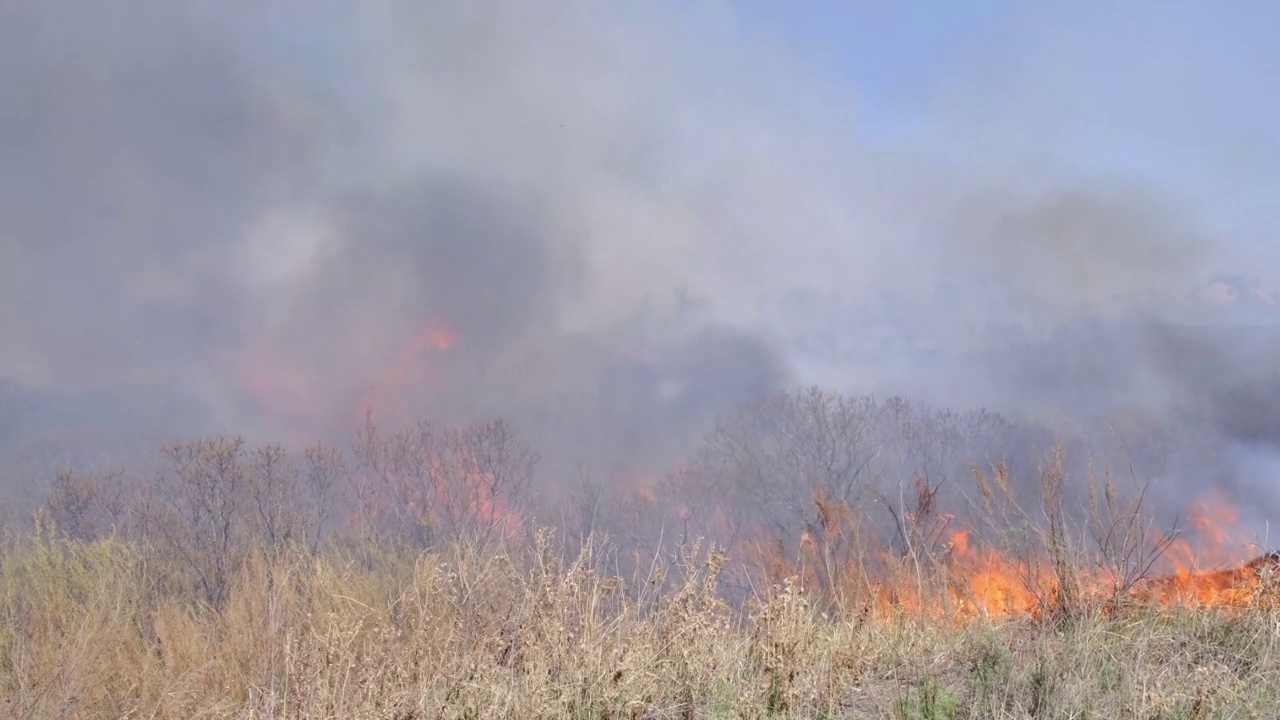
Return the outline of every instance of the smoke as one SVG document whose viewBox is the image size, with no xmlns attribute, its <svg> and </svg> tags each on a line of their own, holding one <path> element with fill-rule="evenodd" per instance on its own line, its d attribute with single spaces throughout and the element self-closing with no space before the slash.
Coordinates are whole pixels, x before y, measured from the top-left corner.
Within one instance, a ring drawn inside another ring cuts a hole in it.
<svg viewBox="0 0 1280 720">
<path fill-rule="evenodd" d="M 960 210 L 958 255 L 950 259 L 970 277 L 979 277 L 1011 294 L 1010 299 L 1027 303 L 1019 312 L 1038 320 L 1066 315 L 1108 315 L 1143 297 L 1171 298 L 1191 288 L 1207 254 L 1205 239 L 1196 232 L 1193 221 L 1167 201 L 1139 188 L 1096 186 L 1080 188 L 1055 188 L 1047 192 L 1025 192 L 992 197 L 976 197 Z M 987 265 L 987 273 L 971 264 L 974 259 Z"/>
<path fill-rule="evenodd" d="M 908 394 L 939 402 L 1083 420 L 1126 406 L 1154 413 L 1205 406 L 1215 434 L 1244 446 L 1276 444 L 1260 368 L 1276 354 L 1273 341 L 1181 331 L 1190 290 L 1227 262 L 1262 268 L 1270 257 L 1231 216 L 1231 202 L 1275 179 L 1259 166 L 1213 165 L 1196 186 L 1185 170 L 1206 157 L 1261 157 L 1276 150 L 1265 134 L 1212 135 L 1240 119 L 1194 98 L 1223 99 L 1211 76 L 1173 81 L 1198 43 L 1190 10 L 1104 19 L 1089 7 L 1011 15 L 988 30 L 995 42 L 963 49 L 913 110 L 917 123 L 889 139 L 869 137 L 869 101 L 796 44 L 717 4 L 469 3 L 133 3 L 127 12 L 103 2 L 8 3 L 0 21 L 0 274 L 0 371 L 23 408 L 55 395 L 82 398 L 60 414 L 141 437 L 223 430 L 300 440 L 346 436 L 368 409 L 387 421 L 510 415 L 565 463 L 584 458 L 599 466 L 656 465 L 674 457 L 708 419 L 801 381 Z M 57 426 L 27 410 L 1 429 Z"/>
<path fill-rule="evenodd" d="M 685 289 L 735 289 L 740 269 L 757 267 L 753 238 L 730 222 L 732 206 L 771 187 L 754 188 L 778 153 L 738 162 L 735 148 L 702 148 L 709 129 L 772 135 L 778 119 L 733 122 L 755 92 L 729 59 L 657 9 L 632 17 L 570 3 L 535 10 L 508 3 L 481 8 L 384 2 L 320 13 L 296 4 L 217 9 L 201 4 L 148 3 L 124 13 L 105 4 L 57 2 L 6 8 L 0 87 L 13 109 L 0 119 L 5 286 L 3 374 L 23 388 L 24 402 L 39 393 L 81 393 L 81 416 L 105 419 L 124 397 L 140 399 L 113 427 L 161 435 L 215 429 L 306 439 L 349 433 L 366 409 L 393 422 L 419 417 L 454 418 L 490 413 L 553 419 L 575 441 L 603 434 L 622 451 L 645 458 L 711 415 L 777 390 L 787 379 L 786 361 L 769 340 L 724 318 L 679 314 Z"/>
</svg>

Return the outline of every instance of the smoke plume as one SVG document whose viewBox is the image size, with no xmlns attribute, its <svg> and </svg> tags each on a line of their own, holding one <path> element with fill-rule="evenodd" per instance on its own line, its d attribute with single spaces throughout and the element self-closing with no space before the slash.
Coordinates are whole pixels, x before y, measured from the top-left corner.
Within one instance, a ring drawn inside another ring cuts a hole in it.
<svg viewBox="0 0 1280 720">
<path fill-rule="evenodd" d="M 1206 77 L 1174 83 L 1184 51 L 1204 50 L 1190 10 L 1104 20 L 1091 6 L 1013 14 L 986 29 L 998 42 L 960 51 L 943 79 L 922 91 L 911 130 L 873 138 L 860 90 L 762 21 L 710 4 L 619 7 L 565 0 L 542 3 L 209 3 L 144 1 L 129 6 L 51 0 L 0 9 L 0 284 L 0 440 L 74 427 L 141 439 L 215 430 L 296 440 L 347 436 L 368 412 L 389 423 L 509 415 L 562 463 L 656 467 L 676 457 L 710 418 L 799 383 L 908 395 L 1079 424 L 1135 407 L 1243 448 L 1277 448 L 1274 365 L 1280 341 L 1247 331 L 1220 337 L 1191 294 L 1225 264 L 1259 268 L 1277 257 L 1230 220 L 1223 187 L 1243 198 L 1275 179 L 1257 166 L 1214 165 L 1197 186 L 1184 171 L 1203 156 L 1164 152 L 1159 142 L 1238 157 L 1276 153 L 1265 134 L 1211 135 L 1198 127 L 1230 128 L 1239 118 L 1195 104 L 1219 91 Z M 1082 150 L 1111 162 L 1070 162 Z"/>
</svg>

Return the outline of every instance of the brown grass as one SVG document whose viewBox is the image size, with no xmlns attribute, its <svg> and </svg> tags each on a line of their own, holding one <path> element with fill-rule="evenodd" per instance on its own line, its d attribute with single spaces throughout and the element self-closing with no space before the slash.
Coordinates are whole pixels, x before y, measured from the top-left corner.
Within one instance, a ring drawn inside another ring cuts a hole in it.
<svg viewBox="0 0 1280 720">
<path fill-rule="evenodd" d="M 683 548 L 678 563 L 632 579 L 607 576 L 590 544 L 574 563 L 561 562 L 550 533 L 519 549 L 480 552 L 474 544 L 409 555 L 388 552 L 355 562 L 342 552 L 289 549 L 254 557 L 236 569 L 225 601 L 216 607 L 168 594 L 142 548 L 119 540 L 70 541 L 46 530 L 9 546 L 0 568 L 0 715 L 17 718 L 848 718 L 1152 718 L 1273 717 L 1280 704 L 1280 611 L 1261 607 L 1241 612 L 1147 608 L 1109 617 L 1085 613 L 1066 625 L 1021 618 L 941 622 L 908 613 L 879 617 L 825 610 L 795 581 L 759 588 L 749 611 L 727 607 L 715 591 L 726 557 L 696 546 Z"/>
<path fill-rule="evenodd" d="M 1109 474 L 1088 484 L 1087 513 L 1068 513 L 1066 471 L 1060 444 L 1042 467 L 1038 502 L 1016 497 L 1008 464 L 974 472 L 973 508 L 964 522 L 942 505 L 938 483 L 919 473 L 896 500 L 871 494 L 857 509 L 837 486 L 812 482 L 811 510 L 789 495 L 791 525 L 772 535 L 714 493 L 702 511 L 738 538 L 727 554 L 696 540 L 684 513 L 673 541 L 653 500 L 626 506 L 609 524 L 591 516 L 585 532 L 544 530 L 521 540 L 529 513 L 520 504 L 534 456 L 499 424 L 442 434 L 426 425 L 384 441 L 369 433 L 353 474 L 340 454 L 315 450 L 293 465 L 279 449 L 248 450 L 238 439 L 172 445 L 167 469 L 152 485 L 64 474 L 29 537 L 11 537 L 0 551 L 0 718 L 589 718 L 593 720 L 679 718 L 1129 718 L 1145 720 L 1276 716 L 1280 699 L 1280 590 L 1272 557 L 1223 571 L 1161 575 L 1169 548 L 1194 549 L 1174 532 L 1157 532 L 1144 508 L 1145 488 L 1125 499 Z M 661 531 L 653 545 L 642 535 L 608 543 L 595 529 L 644 526 L 648 507 Z M 343 487 L 358 491 L 355 529 L 340 534 L 334 498 Z M 1218 605 L 1191 609 L 1166 600 L 1190 588 Z"/>
</svg>

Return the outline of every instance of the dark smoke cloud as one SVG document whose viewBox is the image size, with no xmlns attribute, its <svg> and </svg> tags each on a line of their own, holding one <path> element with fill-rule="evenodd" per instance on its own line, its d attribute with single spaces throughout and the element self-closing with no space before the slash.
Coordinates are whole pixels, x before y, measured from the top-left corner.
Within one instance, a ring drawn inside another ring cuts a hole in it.
<svg viewBox="0 0 1280 720">
<path fill-rule="evenodd" d="M 524 335 L 554 330 L 560 304 L 580 291 L 582 270 L 577 248 L 564 241 L 550 220 L 539 217 L 536 199 L 525 201 L 469 185 L 466 181 L 438 178 L 377 195 L 354 198 L 343 206 L 339 223 L 346 241 L 342 253 L 324 265 L 319 279 L 308 288 L 320 301 L 327 296 L 348 301 L 362 294 L 381 301 L 374 315 L 446 321 L 465 329 L 469 350 L 491 352 Z"/>
</svg>

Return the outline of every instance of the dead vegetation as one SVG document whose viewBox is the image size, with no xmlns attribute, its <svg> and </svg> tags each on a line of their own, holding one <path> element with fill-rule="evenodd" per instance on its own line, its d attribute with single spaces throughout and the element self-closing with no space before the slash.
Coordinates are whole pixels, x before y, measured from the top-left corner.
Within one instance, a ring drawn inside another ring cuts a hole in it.
<svg viewBox="0 0 1280 720">
<path fill-rule="evenodd" d="M 1066 626 L 1019 614 L 948 622 L 906 610 L 890 615 L 824 611 L 825 603 L 796 580 L 760 588 L 747 609 L 727 606 L 715 588 L 729 558 L 696 544 L 682 548 L 671 571 L 658 564 L 650 575 L 622 579 L 596 570 L 600 556 L 591 544 L 571 563 L 562 562 L 547 531 L 530 548 L 483 552 L 468 544 L 366 563 L 335 551 L 316 556 L 297 546 L 254 556 L 236 568 L 219 605 L 154 594 L 155 572 L 138 549 L 120 540 L 67 541 L 47 532 L 9 551 L 0 567 L 0 686 L 9 716 L 38 718 L 205 717 L 566 718 L 724 718 L 1269 717 L 1280 700 L 1280 615 L 1270 606 L 1240 612 L 1147 605 L 1122 615 L 1084 614 Z"/>
<path fill-rule="evenodd" d="M 1203 503 L 1191 518 L 1191 534 L 1154 523 L 1146 486 L 1120 483 L 1105 470 L 1073 485 L 1066 447 L 1059 442 L 1041 457 L 1031 484 L 1008 462 L 969 462 L 967 483 L 956 482 L 956 459 L 979 457 L 976 438 L 1001 428 L 998 417 L 924 417 L 900 402 L 878 405 L 810 392 L 795 395 L 720 425 L 688 464 L 640 493 L 618 495 L 584 473 L 550 529 L 529 482 L 539 456 L 501 421 L 447 429 L 424 424 L 388 436 L 368 422 L 351 451 L 321 445 L 295 455 L 278 446 L 251 447 L 238 438 L 208 438 L 169 446 L 151 475 L 60 473 L 31 533 L 11 533 L 0 560 L 0 709 L 17 718 L 727 718 L 1143 718 L 1271 717 L 1280 700 L 1280 617 L 1276 557 L 1224 542 L 1232 523 L 1229 508 Z M 895 491 L 885 480 L 905 470 L 909 479 Z M 886 425 L 905 440 L 887 443 Z"/>
</svg>

